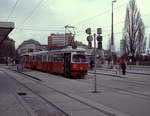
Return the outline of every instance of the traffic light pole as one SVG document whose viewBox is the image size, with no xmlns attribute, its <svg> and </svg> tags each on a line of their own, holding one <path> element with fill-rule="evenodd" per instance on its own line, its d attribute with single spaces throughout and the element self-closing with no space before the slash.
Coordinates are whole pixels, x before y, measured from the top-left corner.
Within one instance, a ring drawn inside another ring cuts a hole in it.
<svg viewBox="0 0 150 116">
<path fill-rule="evenodd" d="M 96 37 L 98 41 L 101 42 L 102 42 L 102 38 L 101 33 L 102 35 L 102 29 L 101 28 L 97 28 L 97 32 L 98 36 L 96 36 L 95 32 L 93 36 L 94 36 L 94 90 L 93 93 L 97 93 L 97 86 L 96 73 L 96 67 L 97 69 L 96 64 L 97 57 L 96 46 Z M 86 33 L 90 36 L 87 37 L 87 41 L 90 42 L 93 40 L 93 38 L 91 34 L 91 28 L 87 28 L 86 31 Z M 101 49 L 103 48 L 101 47 L 103 46 L 99 47 Z M 101 46 L 102 44 L 103 43 L 100 44 Z"/>
</svg>

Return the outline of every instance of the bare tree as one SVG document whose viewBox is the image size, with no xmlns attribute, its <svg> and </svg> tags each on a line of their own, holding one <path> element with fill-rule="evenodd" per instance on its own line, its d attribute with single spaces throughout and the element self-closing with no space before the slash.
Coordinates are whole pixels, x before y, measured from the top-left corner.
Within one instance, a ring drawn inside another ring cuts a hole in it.
<svg viewBox="0 0 150 116">
<path fill-rule="evenodd" d="M 149 37 L 147 49 L 148 55 L 150 52 L 150 34 Z"/>
<path fill-rule="evenodd" d="M 141 18 L 141 17 L 140 13 L 137 8 L 136 1 L 134 0 L 130 0 L 128 6 L 127 4 L 126 14 L 125 23 L 123 31 L 123 39 L 125 40 L 124 47 L 125 53 L 127 54 L 131 53 L 133 58 L 136 54 L 140 54 L 144 51 L 145 51 L 146 38 L 145 35 L 145 27 Z"/>
</svg>

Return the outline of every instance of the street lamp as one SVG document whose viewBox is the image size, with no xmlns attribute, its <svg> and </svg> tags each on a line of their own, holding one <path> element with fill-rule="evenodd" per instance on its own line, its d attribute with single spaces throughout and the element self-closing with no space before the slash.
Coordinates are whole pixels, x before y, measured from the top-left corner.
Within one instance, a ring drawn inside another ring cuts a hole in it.
<svg viewBox="0 0 150 116">
<path fill-rule="evenodd" d="M 94 35 L 94 93 L 97 93 L 97 89 L 96 76 L 96 59 L 97 55 L 96 48 L 96 36 L 95 32 L 92 37 L 91 32 L 91 28 L 87 28 L 86 31 L 86 33 L 90 36 L 87 37 L 87 41 L 90 42 L 91 45 L 92 39 L 93 41 L 93 37 Z M 102 35 L 102 29 L 101 28 L 97 28 L 97 35 L 98 33 L 97 39 L 101 46 L 98 48 L 102 48 L 102 38 L 101 33 Z M 91 47 L 92 46 L 90 46 L 90 47 Z"/>
<path fill-rule="evenodd" d="M 112 55 L 111 53 L 112 57 L 112 66 L 114 64 L 113 59 L 114 61 L 113 56 L 113 52 L 115 52 L 114 39 L 113 26 L 113 3 L 117 2 L 115 1 L 117 0 L 113 0 L 112 3 L 112 24 L 111 29 L 112 27 L 111 32 L 111 51 Z"/>
</svg>

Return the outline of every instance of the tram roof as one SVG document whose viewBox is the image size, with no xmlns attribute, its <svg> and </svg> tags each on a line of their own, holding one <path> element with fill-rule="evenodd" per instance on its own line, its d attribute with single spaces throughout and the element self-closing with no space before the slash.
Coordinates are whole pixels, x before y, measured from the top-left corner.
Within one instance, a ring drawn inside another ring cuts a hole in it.
<svg viewBox="0 0 150 116">
<path fill-rule="evenodd" d="M 57 52 L 61 53 L 65 53 L 76 52 L 80 52 L 78 51 L 83 52 L 87 52 L 86 49 L 79 47 L 78 47 L 75 49 L 74 50 L 71 46 L 67 46 L 69 47 L 59 50 L 54 50 L 48 51 L 44 51 L 32 52 L 28 54 L 29 56 L 36 55 L 40 55 L 48 53 L 59 53 Z"/>
<path fill-rule="evenodd" d="M 49 52 L 47 51 L 39 51 L 37 52 L 33 52 L 29 53 L 29 56 L 36 55 L 40 55 L 41 53 L 41 55 Z"/>
<path fill-rule="evenodd" d="M 75 49 L 72 48 L 72 46 L 68 46 L 68 47 L 61 50 L 63 53 L 63 51 L 66 52 L 66 51 L 71 52 L 75 52 L 73 51 L 77 52 L 75 51 L 81 51 L 85 52 L 86 50 L 86 49 L 79 47 L 78 47 Z"/>
<path fill-rule="evenodd" d="M 50 53 L 55 53 L 59 52 L 60 53 L 65 53 L 76 52 L 80 52 L 78 51 L 82 52 L 86 52 L 86 49 L 79 47 L 78 47 L 75 49 L 72 48 L 72 46 L 67 46 L 69 47 L 57 50 L 51 50 Z"/>
</svg>

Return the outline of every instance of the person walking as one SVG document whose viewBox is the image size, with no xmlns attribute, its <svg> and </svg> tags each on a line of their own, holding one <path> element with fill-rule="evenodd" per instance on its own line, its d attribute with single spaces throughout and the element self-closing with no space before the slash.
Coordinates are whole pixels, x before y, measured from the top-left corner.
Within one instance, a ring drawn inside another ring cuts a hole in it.
<svg viewBox="0 0 150 116">
<path fill-rule="evenodd" d="M 125 60 L 122 60 L 121 65 L 122 70 L 122 74 L 125 75 L 126 73 L 126 65 L 124 61 Z"/>
<path fill-rule="evenodd" d="M 118 60 L 116 64 L 116 75 L 119 75 L 120 73 L 120 61 Z"/>
<path fill-rule="evenodd" d="M 91 71 L 93 69 L 94 65 L 94 64 L 93 60 L 90 61 L 90 65 Z"/>
</svg>

